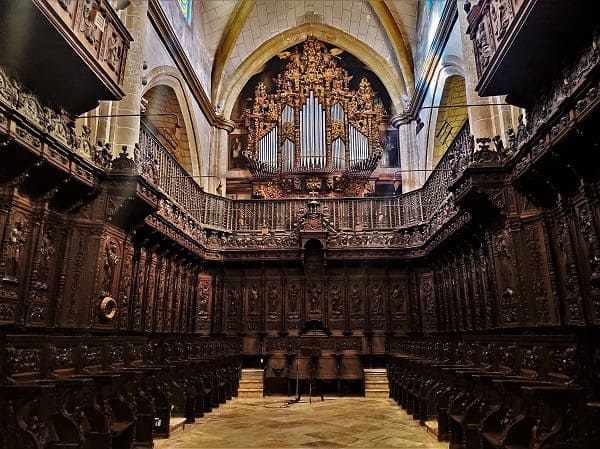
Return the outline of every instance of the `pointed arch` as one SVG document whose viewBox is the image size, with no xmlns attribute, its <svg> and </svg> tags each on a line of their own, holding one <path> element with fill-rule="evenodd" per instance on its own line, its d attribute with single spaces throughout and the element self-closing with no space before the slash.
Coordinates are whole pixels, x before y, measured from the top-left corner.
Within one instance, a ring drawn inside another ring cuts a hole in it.
<svg viewBox="0 0 600 449">
<path fill-rule="evenodd" d="M 214 59 L 211 75 L 211 99 L 216 105 L 216 98 L 223 73 L 224 67 L 239 36 L 249 16 L 256 4 L 256 0 L 241 0 L 237 5 L 234 11 L 231 15 L 225 28 L 223 31 L 221 39 L 217 47 Z"/>
<path fill-rule="evenodd" d="M 175 68 L 168 66 L 160 66 L 151 70 L 147 76 L 148 82 L 145 87 L 143 95 L 155 88 L 162 86 L 166 86 L 172 90 L 174 94 L 178 104 L 183 122 L 183 126 L 189 149 L 190 168 L 192 175 L 199 175 L 201 172 L 200 162 L 201 160 L 199 152 L 198 125 L 196 122 L 195 116 L 192 112 L 192 108 L 190 98 L 185 88 L 185 84 L 181 78 L 180 74 Z"/>
<path fill-rule="evenodd" d="M 309 34 L 320 40 L 336 46 L 352 54 L 363 62 L 381 81 L 387 89 L 393 104 L 398 110 L 402 109 L 402 96 L 407 94 L 403 80 L 389 64 L 372 48 L 356 38 L 334 27 L 319 23 L 306 23 L 297 27 L 285 31 L 273 37 L 265 42 L 252 53 L 238 68 L 227 81 L 227 85 L 223 87 L 217 100 L 223 104 L 223 116 L 229 117 L 239 94 L 249 79 L 261 70 L 263 66 L 270 58 L 284 50 L 305 40 Z M 392 115 L 397 111 L 389 111 Z"/>
</svg>

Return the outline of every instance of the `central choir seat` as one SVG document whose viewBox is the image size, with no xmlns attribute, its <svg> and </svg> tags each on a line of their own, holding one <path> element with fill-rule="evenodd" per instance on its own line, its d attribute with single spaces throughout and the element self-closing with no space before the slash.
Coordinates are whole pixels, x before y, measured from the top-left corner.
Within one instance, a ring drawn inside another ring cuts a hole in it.
<svg viewBox="0 0 600 449">
<path fill-rule="evenodd" d="M 297 395 L 299 390 L 302 393 L 308 393 L 308 384 L 312 376 L 311 372 L 312 370 L 312 362 L 310 356 L 305 356 L 298 354 L 292 354 L 290 359 L 291 363 L 288 369 L 288 375 L 287 379 L 288 383 L 288 395 L 294 394 Z"/>
<path fill-rule="evenodd" d="M 364 368 L 360 351 L 356 350 L 345 350 L 341 358 L 340 365 L 340 395 L 359 395 L 364 396 L 364 382 L 365 384 Z"/>
</svg>

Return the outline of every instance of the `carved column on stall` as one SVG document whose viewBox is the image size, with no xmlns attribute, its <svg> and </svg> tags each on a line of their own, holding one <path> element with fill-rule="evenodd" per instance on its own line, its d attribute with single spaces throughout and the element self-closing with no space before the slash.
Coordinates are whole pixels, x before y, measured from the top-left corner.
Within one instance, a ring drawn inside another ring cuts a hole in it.
<svg viewBox="0 0 600 449">
<path fill-rule="evenodd" d="M 133 280 L 133 285 L 131 303 L 132 301 L 131 314 L 131 326 L 134 331 L 139 331 L 143 330 L 143 318 L 142 318 L 144 311 L 143 306 L 143 302 L 146 292 L 146 285 L 147 267 L 146 262 L 147 250 L 144 246 L 140 246 L 137 250 L 134 260 L 135 274 Z"/>
<path fill-rule="evenodd" d="M 582 325 L 586 323 L 586 317 L 584 305 L 582 301 L 582 290 L 577 265 L 577 259 L 574 247 L 575 238 L 576 239 L 572 225 L 574 222 L 574 212 L 568 200 L 561 197 L 558 202 L 558 206 L 548 226 L 550 229 L 549 234 L 555 237 L 551 240 L 554 246 L 558 283 L 558 287 L 564 307 L 563 311 L 565 324 Z"/>
<path fill-rule="evenodd" d="M 58 247 L 56 240 L 57 229 L 48 224 L 49 209 L 40 209 L 33 214 L 33 225 L 32 240 L 33 258 L 24 311 L 26 324 L 33 326 L 45 326 L 50 318 L 51 300 L 53 296 L 57 270 L 51 268 L 57 267 L 57 253 Z"/>
<path fill-rule="evenodd" d="M 153 312 L 155 308 L 156 284 L 157 274 L 159 259 L 158 252 L 158 247 L 155 246 L 150 249 L 147 259 L 146 284 L 143 311 L 143 329 L 148 332 L 152 332 L 154 323 Z"/>
<path fill-rule="evenodd" d="M 25 305 L 22 301 L 22 294 L 27 273 L 29 269 L 29 255 L 32 242 L 32 216 L 25 210 L 20 207 L 14 197 L 10 194 L 3 199 L 1 207 L 4 213 L 0 214 L 0 229 L 3 235 L 0 252 L 0 323 L 24 323 Z"/>
<path fill-rule="evenodd" d="M 433 273 L 429 272 L 424 272 L 419 277 L 419 289 L 420 307 L 422 319 L 421 322 L 423 332 L 434 332 L 438 331 L 438 312 L 436 306 L 436 302 L 434 286 Z"/>
<path fill-rule="evenodd" d="M 574 227 L 578 232 L 578 260 L 580 277 L 584 291 L 589 318 L 591 323 L 600 323 L 600 248 L 598 228 L 598 222 L 596 219 L 596 214 L 597 207 L 587 198 L 594 197 L 591 186 L 582 186 L 577 196 L 574 200 L 575 220 Z"/>
<path fill-rule="evenodd" d="M 118 291 L 118 295 L 115 299 L 118 305 L 118 313 L 117 317 L 118 321 L 118 328 L 122 330 L 129 330 L 131 319 L 130 312 L 131 314 L 133 297 L 132 290 L 132 279 L 134 275 L 134 264 L 133 260 L 134 256 L 134 251 L 133 244 L 130 238 L 128 237 L 124 241 L 123 258 L 121 266 L 120 281 Z"/>
<path fill-rule="evenodd" d="M 213 298 L 216 292 L 213 295 L 213 280 L 210 274 L 201 272 L 198 276 L 197 281 L 197 292 L 196 296 L 197 300 L 196 309 L 195 327 L 194 331 L 197 333 L 208 334 L 210 331 L 210 312 L 213 308 L 211 298 Z M 218 275 L 215 283 L 219 280 Z"/>
</svg>

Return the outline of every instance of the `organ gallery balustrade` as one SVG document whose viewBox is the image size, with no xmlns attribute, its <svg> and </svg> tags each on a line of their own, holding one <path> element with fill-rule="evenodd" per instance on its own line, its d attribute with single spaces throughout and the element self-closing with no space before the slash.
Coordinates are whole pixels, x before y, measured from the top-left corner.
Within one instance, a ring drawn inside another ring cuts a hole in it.
<svg viewBox="0 0 600 449">
<path fill-rule="evenodd" d="M 205 228 L 230 233 L 260 233 L 264 228 L 277 233 L 289 233 L 295 230 L 308 208 L 306 199 L 246 200 L 233 200 L 206 193 L 191 177 L 150 131 L 142 125 L 140 136 L 140 145 L 136 152 L 136 158 L 141 174 L 162 189 L 173 203 Z M 458 165 L 473 162 L 473 148 L 469 148 L 472 142 L 467 122 L 423 187 L 417 190 L 393 197 L 377 198 L 327 198 L 319 199 L 321 211 L 335 231 L 390 231 L 424 225 L 448 199 L 448 184 L 459 174 Z"/>
</svg>

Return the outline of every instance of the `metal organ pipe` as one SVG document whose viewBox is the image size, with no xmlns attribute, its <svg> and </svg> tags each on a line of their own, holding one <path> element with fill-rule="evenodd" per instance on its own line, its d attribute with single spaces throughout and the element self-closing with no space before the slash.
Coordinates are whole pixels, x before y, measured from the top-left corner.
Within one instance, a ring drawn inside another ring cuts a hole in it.
<svg viewBox="0 0 600 449">
<path fill-rule="evenodd" d="M 326 133 L 325 129 L 326 117 L 325 109 L 320 108 L 321 116 L 320 124 L 321 134 L 321 158 L 320 167 L 322 168 L 326 166 Z"/>
</svg>

